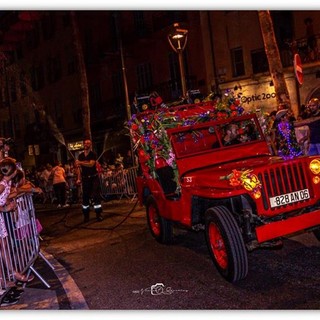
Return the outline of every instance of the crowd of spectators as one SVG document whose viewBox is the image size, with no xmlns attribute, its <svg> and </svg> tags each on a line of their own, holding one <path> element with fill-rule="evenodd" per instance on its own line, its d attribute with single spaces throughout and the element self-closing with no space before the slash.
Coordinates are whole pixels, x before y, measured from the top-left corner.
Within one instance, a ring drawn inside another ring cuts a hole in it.
<svg viewBox="0 0 320 320">
<path fill-rule="evenodd" d="M 275 110 L 265 116 L 257 115 L 260 123 L 263 128 L 270 150 L 271 154 L 283 157 L 284 158 L 291 158 L 302 155 L 315 155 L 320 154 L 320 132 L 319 128 L 320 124 L 320 104 L 318 98 L 312 98 L 307 105 L 301 105 L 300 112 L 296 118 L 291 109 L 281 107 L 277 110 Z"/>
<path fill-rule="evenodd" d="M 58 163 L 52 164 L 48 163 L 40 166 L 37 168 L 26 169 L 25 172 L 27 178 L 36 186 L 42 189 L 43 193 L 35 196 L 34 201 L 39 203 L 48 204 L 56 204 L 60 208 L 66 207 L 71 204 L 78 203 L 81 198 L 81 186 L 76 183 L 78 175 L 78 171 L 74 164 L 74 161 L 69 161 L 64 164 Z M 122 187 L 124 182 L 123 178 L 128 169 L 137 165 L 137 160 L 131 156 L 132 154 L 130 149 L 124 157 L 119 152 L 115 157 L 113 161 L 104 161 L 101 163 L 97 162 L 97 170 L 101 179 L 102 187 L 106 187 L 108 186 L 107 182 L 112 180 L 113 190 Z M 54 181 L 55 177 L 59 172 L 59 185 L 55 184 Z"/>
</svg>

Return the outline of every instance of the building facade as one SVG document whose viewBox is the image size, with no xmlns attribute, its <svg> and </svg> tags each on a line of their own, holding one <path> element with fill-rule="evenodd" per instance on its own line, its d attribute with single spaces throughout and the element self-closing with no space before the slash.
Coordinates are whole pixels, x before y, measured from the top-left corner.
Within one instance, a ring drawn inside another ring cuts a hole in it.
<svg viewBox="0 0 320 320">
<path fill-rule="evenodd" d="M 278 108 L 273 85 L 265 52 L 257 11 L 212 11 L 201 13 L 205 50 L 205 57 L 214 57 L 214 59 L 208 58 L 206 67 L 208 71 L 206 83 L 218 86 L 222 89 L 237 89 L 236 92 L 242 92 L 242 101 L 246 109 L 253 110 L 259 108 L 269 112 Z M 275 34 L 284 71 L 285 80 L 288 88 L 291 107 L 296 115 L 298 115 L 301 105 L 306 104 L 309 99 L 314 96 L 319 96 L 320 74 L 319 75 L 320 21 L 318 11 L 271 11 Z M 301 56 L 304 78 L 302 85 L 297 83 L 293 64 L 295 52 Z M 306 20 L 311 21 L 314 40 L 314 47 L 312 51 L 308 46 L 310 29 L 307 26 Z"/>
</svg>

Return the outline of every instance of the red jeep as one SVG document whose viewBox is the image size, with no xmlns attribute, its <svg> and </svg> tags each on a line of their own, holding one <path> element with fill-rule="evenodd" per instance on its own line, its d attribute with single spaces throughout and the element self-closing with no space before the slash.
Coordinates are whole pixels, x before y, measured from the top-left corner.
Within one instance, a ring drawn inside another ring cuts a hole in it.
<svg viewBox="0 0 320 320">
<path fill-rule="evenodd" d="M 167 244 L 173 241 L 173 225 L 179 224 L 195 230 L 205 230 L 206 239 L 211 257 L 221 275 L 230 282 L 235 282 L 246 277 L 248 270 L 247 252 L 260 247 L 271 245 L 285 237 L 302 232 L 312 231 L 320 241 L 320 156 L 305 156 L 287 160 L 271 155 L 263 132 L 255 114 L 245 114 L 239 103 L 235 100 L 225 108 L 210 102 L 145 112 L 134 115 L 129 123 L 132 140 L 136 148 L 140 164 L 141 174 L 137 179 L 139 200 L 141 205 L 146 205 L 148 225 L 154 238 L 161 243 Z"/>
</svg>

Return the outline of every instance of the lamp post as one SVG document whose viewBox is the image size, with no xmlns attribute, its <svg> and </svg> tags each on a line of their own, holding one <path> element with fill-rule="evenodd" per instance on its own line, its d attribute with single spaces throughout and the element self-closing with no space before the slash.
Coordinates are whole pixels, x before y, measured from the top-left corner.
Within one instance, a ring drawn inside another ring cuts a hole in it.
<svg viewBox="0 0 320 320">
<path fill-rule="evenodd" d="M 183 57 L 183 50 L 185 49 L 187 42 L 188 30 L 180 27 L 179 23 L 174 23 L 172 33 L 171 31 L 168 35 L 168 40 L 170 45 L 174 51 L 178 54 L 180 71 L 181 82 L 182 90 L 182 94 L 185 98 L 187 89 L 186 88 L 186 84 L 185 73 Z"/>
</svg>

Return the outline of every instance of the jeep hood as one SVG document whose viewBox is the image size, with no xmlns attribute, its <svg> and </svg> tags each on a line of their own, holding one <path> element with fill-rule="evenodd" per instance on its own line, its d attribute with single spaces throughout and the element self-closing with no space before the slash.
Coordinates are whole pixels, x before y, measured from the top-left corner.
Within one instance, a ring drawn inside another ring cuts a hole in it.
<svg viewBox="0 0 320 320">
<path fill-rule="evenodd" d="M 230 189 L 234 190 L 234 187 L 230 185 L 230 178 L 234 170 L 241 172 L 249 170 L 254 174 L 258 174 L 261 170 L 259 169 L 265 168 L 276 163 L 282 163 L 283 161 L 280 157 L 260 156 L 255 158 L 241 159 L 243 160 L 221 163 L 215 165 L 211 165 L 204 168 L 196 169 L 185 173 L 183 177 L 185 181 L 193 181 L 192 185 L 195 187 L 210 188 L 226 189 L 230 190 Z"/>
</svg>

